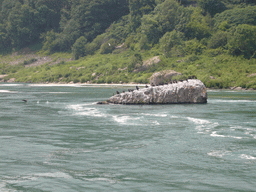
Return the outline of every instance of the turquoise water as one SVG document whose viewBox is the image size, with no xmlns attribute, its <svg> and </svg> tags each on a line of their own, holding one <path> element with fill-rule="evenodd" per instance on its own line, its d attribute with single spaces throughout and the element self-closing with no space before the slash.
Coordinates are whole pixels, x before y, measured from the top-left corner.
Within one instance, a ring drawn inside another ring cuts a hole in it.
<svg viewBox="0 0 256 192">
<path fill-rule="evenodd" d="M 95 105 L 97 101 L 105 100 L 117 90 L 121 91 L 129 87 L 42 86 L 19 84 L 0 84 L 0 191 L 31 191 L 35 192 L 48 191 L 70 192 L 81 191 L 256 191 L 256 91 L 245 91 L 241 92 L 213 90 L 208 92 L 208 103 L 199 105 L 146 105 L 142 106 L 108 105 Z M 22 99 L 28 99 L 27 103 L 22 102 Z"/>
</svg>

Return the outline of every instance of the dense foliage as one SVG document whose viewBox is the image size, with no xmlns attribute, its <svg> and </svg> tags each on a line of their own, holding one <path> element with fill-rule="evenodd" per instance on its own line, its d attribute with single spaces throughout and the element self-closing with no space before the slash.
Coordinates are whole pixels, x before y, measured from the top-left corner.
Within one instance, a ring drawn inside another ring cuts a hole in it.
<svg viewBox="0 0 256 192">
<path fill-rule="evenodd" d="M 224 69 L 229 61 L 233 61 L 235 58 L 244 59 L 243 63 L 250 63 L 250 67 L 244 66 L 246 74 L 255 73 L 256 41 L 256 2 L 252 0 L 0 0 L 1 7 L 0 18 L 0 53 L 15 51 L 35 44 L 42 43 L 41 54 L 47 55 L 59 52 L 72 53 L 72 58 L 77 60 L 81 57 L 87 59 L 93 56 L 109 58 L 109 54 L 118 55 L 125 60 L 118 65 L 111 61 L 109 65 L 107 60 L 93 65 L 97 72 L 95 77 L 88 74 L 94 70 L 88 70 L 75 78 L 77 82 L 93 81 L 98 82 L 127 82 L 131 81 L 142 82 L 148 82 L 148 77 L 155 71 L 172 68 L 189 75 L 198 73 L 199 68 L 201 77 L 208 86 L 226 87 L 231 85 L 235 80 L 224 76 L 236 73 L 231 71 L 222 74 L 215 71 L 220 68 Z M 147 71 L 137 73 L 144 59 L 157 55 L 162 55 L 162 62 L 158 65 L 154 65 Z M 224 56 L 230 60 L 226 62 L 221 60 L 223 67 L 207 64 L 208 71 L 198 66 L 207 66 L 201 63 L 207 58 L 212 61 L 216 58 L 223 58 Z M 256 82 L 250 79 L 246 85 L 246 80 L 241 80 L 243 87 L 253 87 Z M 71 74 L 61 74 L 62 78 L 71 80 Z M 174 60 L 183 61 L 179 64 L 166 64 Z M 57 81 L 58 74 L 55 78 L 50 78 L 51 81 Z M 126 70 L 118 72 L 118 68 Z M 64 64 L 58 66 L 64 68 Z M 115 76 L 110 78 L 110 74 Z M 203 70 L 205 75 L 201 74 Z"/>
</svg>

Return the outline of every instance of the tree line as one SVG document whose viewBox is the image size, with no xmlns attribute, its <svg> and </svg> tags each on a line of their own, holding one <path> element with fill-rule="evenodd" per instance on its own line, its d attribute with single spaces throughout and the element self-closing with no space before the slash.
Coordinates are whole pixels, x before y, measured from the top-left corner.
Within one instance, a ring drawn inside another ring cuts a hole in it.
<svg viewBox="0 0 256 192">
<path fill-rule="evenodd" d="M 113 52 L 116 46 L 123 43 L 126 48 L 138 50 L 145 50 L 159 47 L 167 57 L 178 56 L 183 56 L 188 54 L 199 55 L 206 52 L 213 55 L 213 56 L 222 52 L 227 52 L 233 55 L 242 55 L 247 58 L 255 57 L 256 53 L 256 4 L 254 0 L 0 0 L 1 9 L 0 16 L 0 52 L 13 49 L 17 50 L 35 43 L 42 42 L 43 44 L 42 50 L 49 54 L 55 52 L 71 50 L 75 59 L 94 53 L 98 51 L 102 54 L 107 54 Z"/>
</svg>

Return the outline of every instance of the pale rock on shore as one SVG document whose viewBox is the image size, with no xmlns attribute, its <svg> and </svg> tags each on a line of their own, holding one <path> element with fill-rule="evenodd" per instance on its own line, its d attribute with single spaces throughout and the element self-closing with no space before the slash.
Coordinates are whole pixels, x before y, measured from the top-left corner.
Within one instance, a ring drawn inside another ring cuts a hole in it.
<svg viewBox="0 0 256 192">
<path fill-rule="evenodd" d="M 207 90 L 204 84 L 200 80 L 194 79 L 190 79 L 186 81 L 165 85 L 157 86 L 151 86 L 147 88 L 143 88 L 138 90 L 134 90 L 133 92 L 128 92 L 117 94 L 111 97 L 107 101 L 99 102 L 97 104 L 107 104 L 111 103 L 116 104 L 182 104 L 189 103 L 193 104 L 200 103 L 207 103 Z"/>
</svg>

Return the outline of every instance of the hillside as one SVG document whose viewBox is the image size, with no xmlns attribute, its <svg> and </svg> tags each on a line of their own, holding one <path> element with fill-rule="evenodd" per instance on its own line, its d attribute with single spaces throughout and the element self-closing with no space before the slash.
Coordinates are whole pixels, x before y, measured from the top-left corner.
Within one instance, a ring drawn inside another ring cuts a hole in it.
<svg viewBox="0 0 256 192">
<path fill-rule="evenodd" d="M 127 83 L 131 82 L 142 83 L 148 83 L 151 75 L 155 72 L 170 69 L 180 72 L 186 77 L 193 75 L 204 82 L 207 87 L 226 88 L 237 86 L 256 89 L 256 1 L 244 0 L 130 0 L 105 0 L 101 1 L 93 0 L 37 0 L 33 1 L 25 0 L 0 0 L 2 7 L 0 18 L 0 81 L 42 83 L 50 82 L 75 83 Z M 158 58 L 156 63 L 153 58 Z"/>
</svg>

